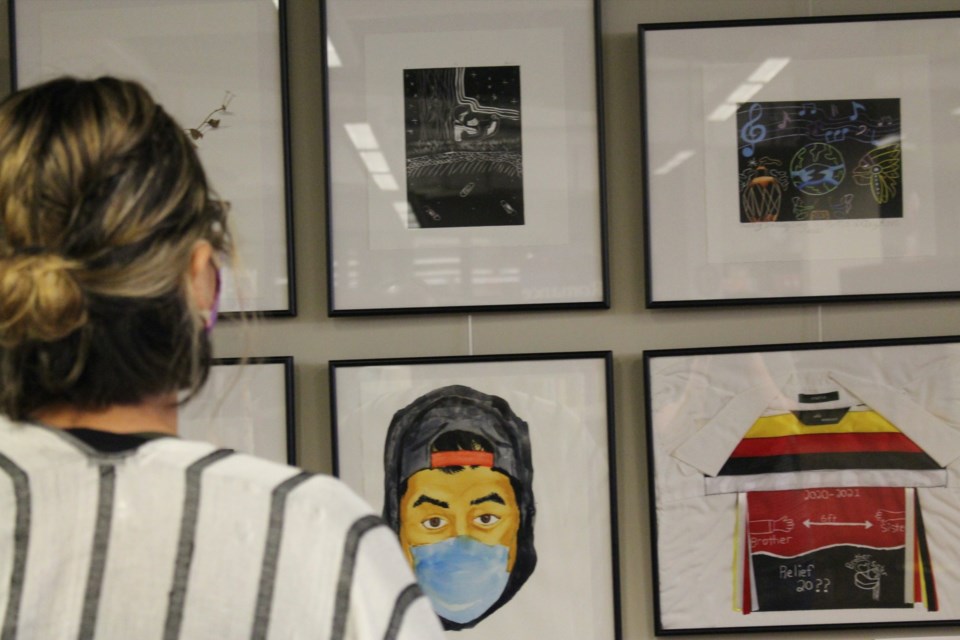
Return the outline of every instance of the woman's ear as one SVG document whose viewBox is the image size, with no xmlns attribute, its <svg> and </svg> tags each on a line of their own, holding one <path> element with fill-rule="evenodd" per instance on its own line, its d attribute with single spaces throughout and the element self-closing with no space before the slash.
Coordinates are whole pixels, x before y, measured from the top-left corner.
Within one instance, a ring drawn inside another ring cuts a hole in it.
<svg viewBox="0 0 960 640">
<path fill-rule="evenodd" d="M 191 304 L 205 317 L 213 308 L 217 292 L 216 290 L 217 268 L 213 261 L 214 250 L 211 244 L 205 240 L 198 240 L 195 244 L 191 254 L 187 276 L 187 291 Z"/>
</svg>

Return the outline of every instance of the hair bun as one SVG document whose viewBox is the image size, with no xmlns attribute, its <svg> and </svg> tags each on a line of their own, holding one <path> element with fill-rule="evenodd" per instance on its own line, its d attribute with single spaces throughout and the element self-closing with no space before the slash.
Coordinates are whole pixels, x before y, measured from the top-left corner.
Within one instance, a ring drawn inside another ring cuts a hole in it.
<svg viewBox="0 0 960 640">
<path fill-rule="evenodd" d="M 75 272 L 79 265 L 58 255 L 43 253 L 34 255 L 18 255 L 0 260 L 0 345 L 11 348 L 30 340 L 51 342 L 67 336 L 85 324 L 88 316 L 86 299 L 83 290 L 75 277 Z"/>
</svg>

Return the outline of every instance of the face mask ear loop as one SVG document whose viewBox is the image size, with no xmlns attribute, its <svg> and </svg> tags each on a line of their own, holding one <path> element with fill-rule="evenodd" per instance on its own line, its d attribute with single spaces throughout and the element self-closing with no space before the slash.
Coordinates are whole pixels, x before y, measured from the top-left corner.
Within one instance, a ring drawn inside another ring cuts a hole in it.
<svg viewBox="0 0 960 640">
<path fill-rule="evenodd" d="M 216 324 L 218 315 L 218 310 L 220 302 L 221 286 L 221 273 L 219 268 L 215 268 L 215 291 L 213 303 L 209 311 L 204 312 L 204 330 L 209 334 Z"/>
</svg>

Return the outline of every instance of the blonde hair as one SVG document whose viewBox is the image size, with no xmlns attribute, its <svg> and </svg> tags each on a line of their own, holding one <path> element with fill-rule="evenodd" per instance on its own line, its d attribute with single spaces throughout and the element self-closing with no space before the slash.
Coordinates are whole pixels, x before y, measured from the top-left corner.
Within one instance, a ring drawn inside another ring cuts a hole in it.
<svg viewBox="0 0 960 640">
<path fill-rule="evenodd" d="M 225 206 L 212 193 L 192 143 L 182 129 L 138 83 L 105 77 L 94 80 L 61 78 L 15 93 L 0 103 L 0 411 L 20 420 L 43 406 L 66 402 L 89 409 L 135 403 L 153 395 L 185 389 L 195 393 L 206 380 L 211 348 L 201 318 L 186 291 L 186 276 L 192 251 L 199 241 L 208 241 L 217 252 L 232 253 Z"/>
</svg>

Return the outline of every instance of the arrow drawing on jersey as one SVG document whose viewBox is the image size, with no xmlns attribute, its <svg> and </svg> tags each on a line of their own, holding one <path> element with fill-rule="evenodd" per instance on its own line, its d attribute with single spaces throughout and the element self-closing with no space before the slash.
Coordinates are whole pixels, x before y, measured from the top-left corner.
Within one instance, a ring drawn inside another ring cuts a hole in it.
<svg viewBox="0 0 960 640">
<path fill-rule="evenodd" d="M 814 522 L 807 518 L 803 523 L 805 527 L 809 528 L 812 526 L 847 526 L 864 527 L 866 530 L 873 526 L 869 521 L 859 522 Z"/>
</svg>

